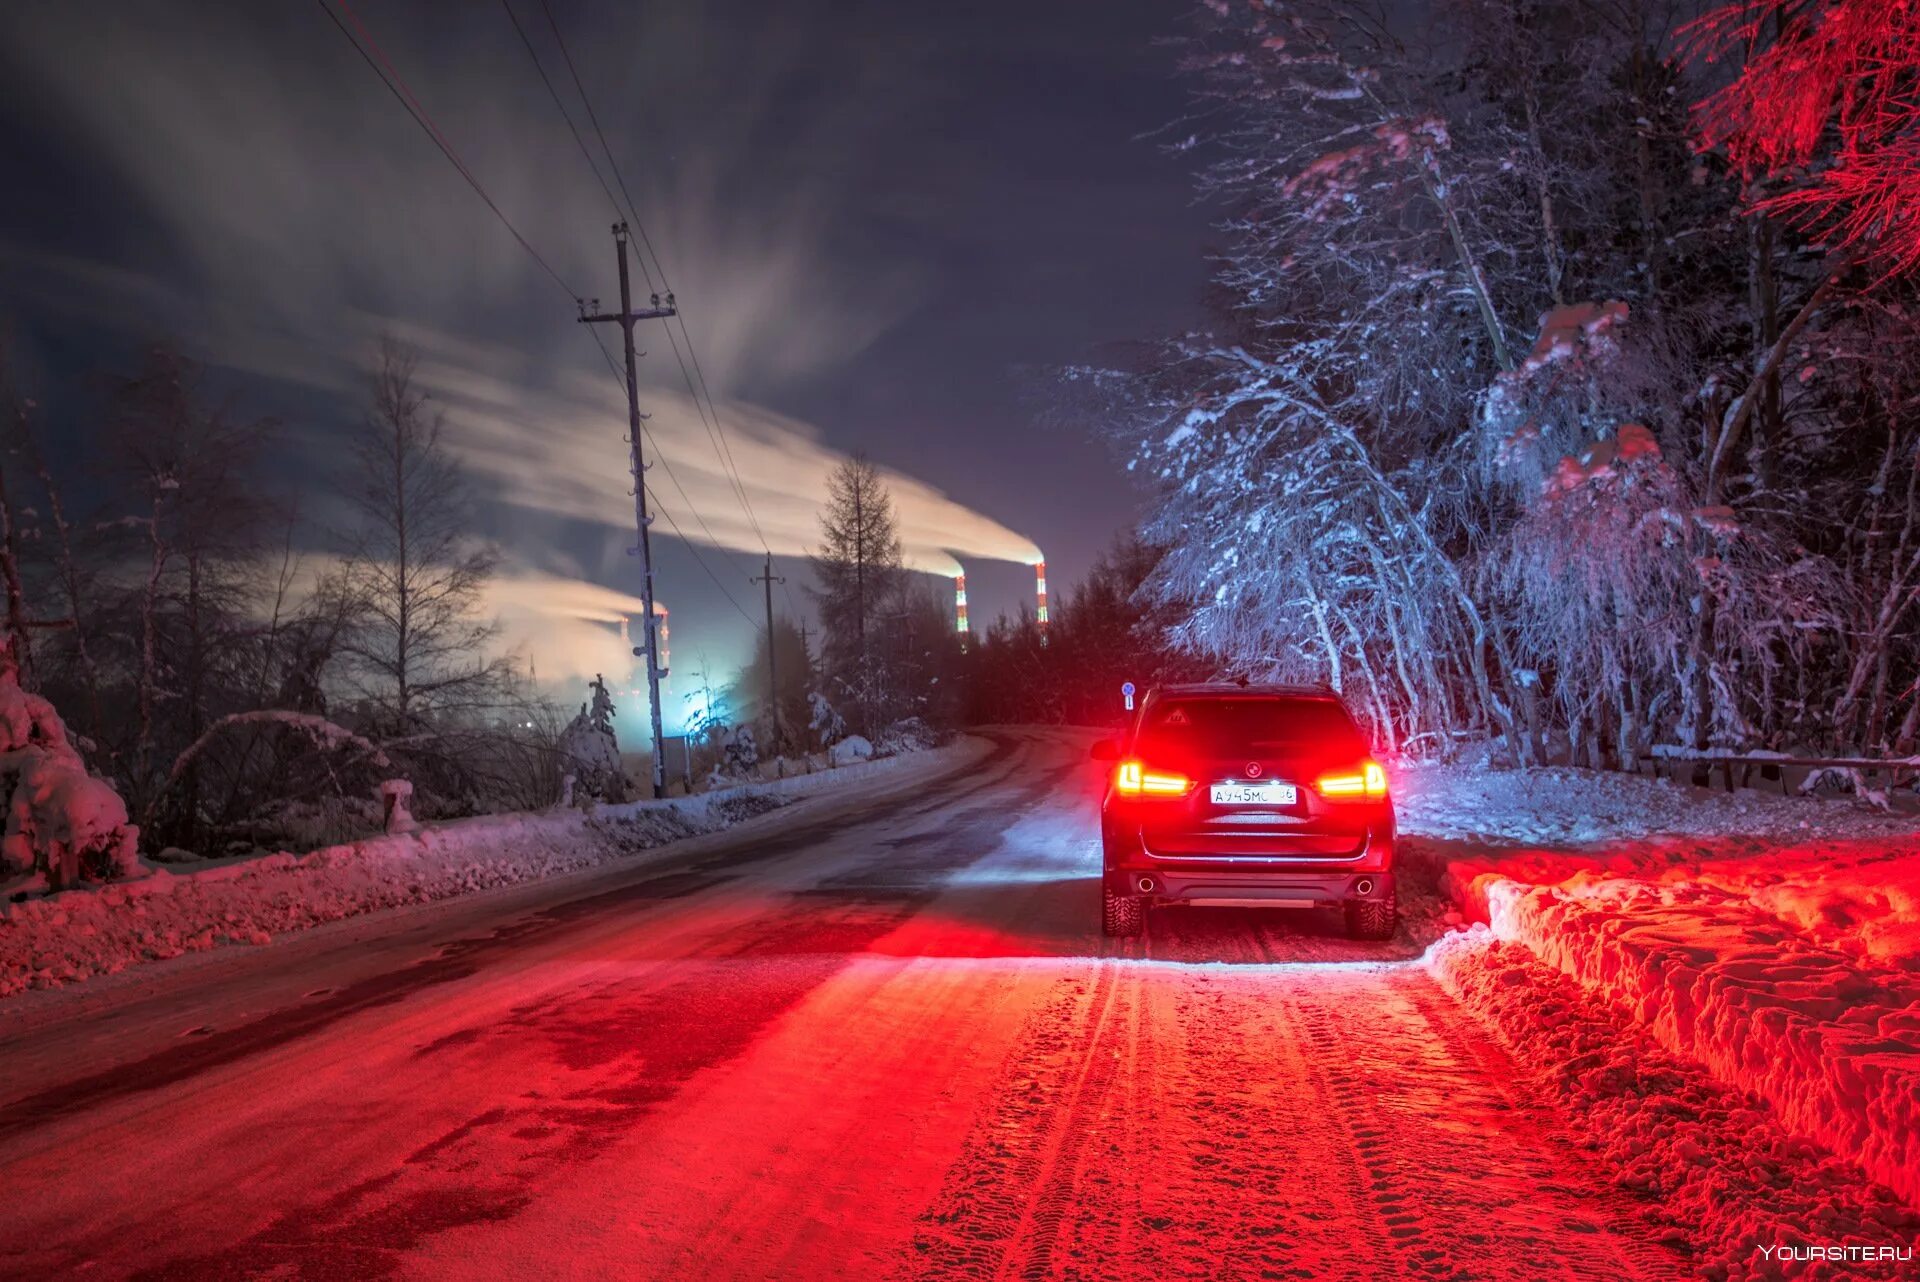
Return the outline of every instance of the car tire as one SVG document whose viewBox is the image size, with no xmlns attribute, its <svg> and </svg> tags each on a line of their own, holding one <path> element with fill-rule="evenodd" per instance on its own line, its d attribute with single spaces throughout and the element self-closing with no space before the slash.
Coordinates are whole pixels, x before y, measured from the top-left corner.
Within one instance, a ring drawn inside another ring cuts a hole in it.
<svg viewBox="0 0 1920 1282">
<path fill-rule="evenodd" d="M 1397 925 L 1397 898 L 1391 896 L 1383 900 L 1373 901 L 1356 900 L 1348 902 L 1345 906 L 1347 933 L 1352 940 L 1385 941 L 1394 935 Z"/>
<path fill-rule="evenodd" d="M 1103 934 L 1110 937 L 1135 937 L 1142 931 L 1144 916 L 1144 904 L 1140 897 L 1116 893 L 1111 886 L 1103 884 L 1102 921 Z"/>
</svg>

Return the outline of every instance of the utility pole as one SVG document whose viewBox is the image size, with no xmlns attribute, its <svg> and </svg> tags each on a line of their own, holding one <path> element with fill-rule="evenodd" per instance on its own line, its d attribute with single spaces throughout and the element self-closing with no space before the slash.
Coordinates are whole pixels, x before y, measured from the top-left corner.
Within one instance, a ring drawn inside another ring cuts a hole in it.
<svg viewBox="0 0 1920 1282">
<path fill-rule="evenodd" d="M 651 295 L 651 308 L 636 313 L 631 305 L 628 259 L 628 226 L 624 221 L 614 224 L 612 230 L 616 243 L 621 310 L 616 314 L 600 313 L 588 314 L 585 302 L 581 306 L 580 323 L 619 323 L 623 331 L 626 387 L 629 409 L 630 468 L 632 473 L 638 543 L 628 554 L 641 556 L 643 569 L 644 647 L 635 648 L 635 654 L 645 654 L 651 712 L 652 782 L 655 799 L 666 796 L 660 681 L 667 673 L 658 660 L 658 626 L 654 610 L 655 595 L 649 531 L 653 519 L 649 513 L 645 475 L 649 466 L 643 459 L 641 423 L 643 417 L 638 406 L 634 325 L 637 321 L 670 317 L 677 311 L 670 293 L 663 305 L 659 294 Z"/>
<path fill-rule="evenodd" d="M 765 611 L 768 654 L 770 717 L 775 739 L 774 748 L 777 753 L 783 750 L 784 732 L 781 722 L 777 676 L 777 665 L 771 594 L 771 588 L 774 583 L 785 583 L 784 578 L 773 576 L 770 551 L 766 554 L 764 575 L 751 578 L 750 582 L 762 583 L 765 588 Z"/>
</svg>

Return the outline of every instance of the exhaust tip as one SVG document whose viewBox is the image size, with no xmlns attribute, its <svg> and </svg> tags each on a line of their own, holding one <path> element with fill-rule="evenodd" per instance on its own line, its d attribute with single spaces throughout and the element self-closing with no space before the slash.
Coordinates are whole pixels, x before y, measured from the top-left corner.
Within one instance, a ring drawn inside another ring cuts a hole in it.
<svg viewBox="0 0 1920 1282">
<path fill-rule="evenodd" d="M 1146 876 L 1141 876 L 1137 882 L 1137 889 L 1142 893 L 1151 893 L 1155 888 L 1155 883 L 1152 877 Z"/>
<path fill-rule="evenodd" d="M 1370 894 L 1374 888 L 1374 884 L 1370 878 L 1362 878 L 1355 884 L 1355 890 L 1356 894 L 1363 896 Z"/>
</svg>

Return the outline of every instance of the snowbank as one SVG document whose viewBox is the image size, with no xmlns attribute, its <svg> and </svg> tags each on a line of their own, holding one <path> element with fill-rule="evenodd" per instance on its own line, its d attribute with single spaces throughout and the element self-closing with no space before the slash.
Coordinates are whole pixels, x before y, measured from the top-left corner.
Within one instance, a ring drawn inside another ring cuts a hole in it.
<svg viewBox="0 0 1920 1282">
<path fill-rule="evenodd" d="M 280 854 L 203 864 L 183 873 L 156 867 L 139 879 L 0 905 L 0 998 L 31 988 L 54 986 L 223 945 L 268 943 L 274 935 L 376 910 L 430 901 L 602 865 L 690 835 L 712 832 L 817 792 L 839 790 L 898 773 L 917 762 L 935 770 L 964 746 L 940 752 L 917 754 L 681 798 L 550 812 L 478 817 L 321 849 L 305 855 Z"/>
<path fill-rule="evenodd" d="M 873 757 L 874 749 L 872 743 L 863 736 L 852 735 L 839 740 L 832 744 L 828 751 L 830 759 L 835 765 L 864 761 Z"/>
<path fill-rule="evenodd" d="M 1629 1014 L 1669 1049 L 1700 1062 L 1720 1080 L 1766 1098 L 1787 1128 L 1857 1162 L 1874 1177 L 1920 1207 L 1920 981 L 1873 976 L 1744 901 L 1699 882 L 1655 882 L 1581 874 L 1560 885 L 1539 887 L 1502 879 L 1486 888 L 1493 935 L 1520 944 Z"/>
<path fill-rule="evenodd" d="M 1769 1257 L 1762 1247 L 1855 1246 L 1884 1251 L 1910 1248 L 1920 1231 L 1920 1217 L 1860 1177 L 1859 1168 L 1788 1132 L 1756 1099 L 1715 1083 L 1700 1067 L 1670 1054 L 1653 1037 L 1515 944 L 1497 942 L 1484 926 L 1443 938 L 1429 950 L 1426 963 L 1443 987 L 1496 1031 L 1571 1123 L 1578 1140 L 1596 1155 L 1612 1182 L 1649 1200 L 1650 1235 L 1690 1249 L 1698 1276 L 1715 1279 L 1777 1278 L 1810 1275 L 1806 1265 Z M 1819 1277 L 1888 1277 L 1897 1266 L 1866 1259 L 1853 1268 L 1821 1266 Z"/>
<path fill-rule="evenodd" d="M 1853 802 L 1699 790 L 1665 781 L 1570 770 L 1476 772 L 1448 769 L 1410 772 L 1401 810 L 1408 833 L 1477 843 L 1472 850 L 1447 849 L 1442 883 L 1466 917 L 1490 923 L 1493 938 L 1516 944 L 1632 1019 L 1665 1049 L 1695 1061 L 1720 1081 L 1766 1100 L 1786 1129 L 1852 1161 L 1920 1208 L 1920 840 L 1911 821 L 1866 810 Z M 1487 840 L 1553 843 L 1552 847 L 1486 845 Z"/>
</svg>

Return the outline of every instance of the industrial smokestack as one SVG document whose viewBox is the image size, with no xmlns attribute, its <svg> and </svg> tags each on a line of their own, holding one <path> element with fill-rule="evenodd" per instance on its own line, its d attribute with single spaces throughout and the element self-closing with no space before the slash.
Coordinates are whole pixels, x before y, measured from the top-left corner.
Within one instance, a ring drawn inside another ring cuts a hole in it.
<svg viewBox="0 0 1920 1282">
<path fill-rule="evenodd" d="M 1046 641 L 1049 624 L 1046 571 L 1045 562 L 1043 560 L 1035 563 L 1037 590 L 1036 618 L 1042 644 Z"/>
<path fill-rule="evenodd" d="M 955 575 L 955 601 L 956 629 L 959 635 L 964 638 L 970 634 L 967 598 L 964 573 Z"/>
</svg>

